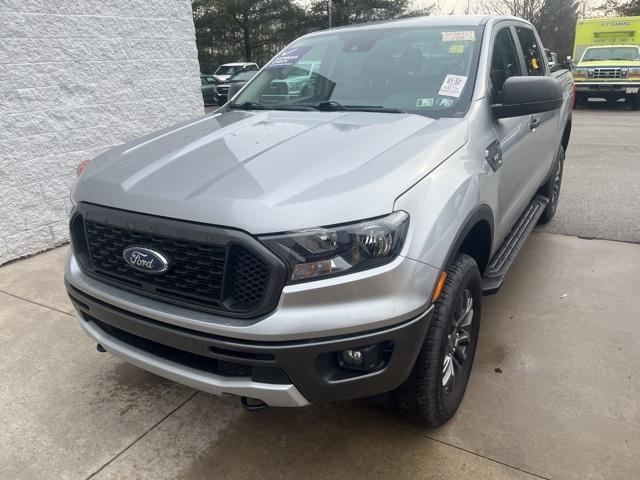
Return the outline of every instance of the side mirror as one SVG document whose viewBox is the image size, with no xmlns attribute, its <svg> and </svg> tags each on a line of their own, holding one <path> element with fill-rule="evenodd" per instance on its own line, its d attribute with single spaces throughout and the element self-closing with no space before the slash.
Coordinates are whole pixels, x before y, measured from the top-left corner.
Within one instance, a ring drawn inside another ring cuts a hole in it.
<svg viewBox="0 0 640 480">
<path fill-rule="evenodd" d="M 228 99 L 231 100 L 244 86 L 247 82 L 234 82 L 230 84 L 228 92 Z"/>
<path fill-rule="evenodd" d="M 551 77 L 531 76 L 516 76 L 507 78 L 503 85 L 502 90 L 503 103 L 499 104 L 493 104 L 491 107 L 496 118 L 504 118 L 528 115 L 555 110 L 561 107 L 563 102 L 563 91 L 561 85 L 556 79 Z"/>
</svg>

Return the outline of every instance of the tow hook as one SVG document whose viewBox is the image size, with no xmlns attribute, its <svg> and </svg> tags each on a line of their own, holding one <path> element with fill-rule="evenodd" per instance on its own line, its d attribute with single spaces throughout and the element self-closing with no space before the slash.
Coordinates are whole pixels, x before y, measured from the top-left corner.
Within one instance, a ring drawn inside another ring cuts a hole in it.
<svg viewBox="0 0 640 480">
<path fill-rule="evenodd" d="M 270 407 L 266 403 L 261 400 L 247 397 L 241 397 L 241 402 L 243 407 L 246 411 L 253 412 L 264 410 Z"/>
<path fill-rule="evenodd" d="M 98 343 L 96 346 L 97 351 L 101 353 L 105 353 L 107 351 L 102 345 Z"/>
</svg>

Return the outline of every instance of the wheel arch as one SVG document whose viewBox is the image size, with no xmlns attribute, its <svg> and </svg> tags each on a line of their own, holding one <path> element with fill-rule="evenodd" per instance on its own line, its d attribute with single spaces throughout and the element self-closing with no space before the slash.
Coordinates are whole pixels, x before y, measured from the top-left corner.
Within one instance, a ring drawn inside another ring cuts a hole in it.
<svg viewBox="0 0 640 480">
<path fill-rule="evenodd" d="M 566 154 L 571 134 L 572 124 L 572 120 L 573 119 L 569 118 L 566 123 L 563 132 L 561 140 L 561 144 Z"/>
<path fill-rule="evenodd" d="M 494 218 L 492 209 L 487 205 L 480 205 L 467 217 L 462 227 L 458 232 L 447 254 L 445 262 L 441 270 L 446 271 L 454 260 L 456 253 L 464 253 L 472 257 L 476 262 L 482 275 L 489 262 L 493 243 L 494 227 Z"/>
</svg>

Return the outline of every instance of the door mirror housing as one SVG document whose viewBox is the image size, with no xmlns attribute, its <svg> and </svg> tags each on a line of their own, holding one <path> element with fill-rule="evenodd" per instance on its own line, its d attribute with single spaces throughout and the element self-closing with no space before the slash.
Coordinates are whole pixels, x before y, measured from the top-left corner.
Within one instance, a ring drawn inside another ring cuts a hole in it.
<svg viewBox="0 0 640 480">
<path fill-rule="evenodd" d="M 563 102 L 563 91 L 561 85 L 555 78 L 539 76 L 514 76 L 506 79 L 503 85 L 502 92 L 503 102 L 499 104 L 494 104 L 491 106 L 493 113 L 496 118 L 504 118 L 528 115 L 555 110 L 561 107 Z"/>
<path fill-rule="evenodd" d="M 244 86 L 247 82 L 234 82 L 230 84 L 228 92 L 228 100 L 231 100 Z"/>
</svg>

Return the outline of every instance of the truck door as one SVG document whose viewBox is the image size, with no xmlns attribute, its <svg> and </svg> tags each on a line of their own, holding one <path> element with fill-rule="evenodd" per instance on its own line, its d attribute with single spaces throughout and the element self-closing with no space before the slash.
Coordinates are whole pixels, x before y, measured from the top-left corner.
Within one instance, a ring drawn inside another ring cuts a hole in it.
<svg viewBox="0 0 640 480">
<path fill-rule="evenodd" d="M 488 150 L 494 148 L 502 153 L 502 163 L 496 171 L 498 185 L 497 190 L 497 204 L 495 237 L 501 242 L 524 209 L 531 198 L 525 186 L 529 181 L 526 177 L 526 172 L 530 170 L 530 165 L 535 159 L 535 152 L 530 151 L 531 144 L 528 140 L 531 133 L 529 116 L 516 117 L 497 119 L 493 121 L 493 127 L 497 140 L 497 144 L 490 146 Z M 513 27 L 505 26 L 497 32 L 493 44 L 492 57 L 490 71 L 490 87 L 491 103 L 502 103 L 502 87 L 506 79 L 513 76 L 520 76 L 525 74 L 522 58 L 515 39 L 515 31 Z"/>
<path fill-rule="evenodd" d="M 524 173 L 528 181 L 524 188 L 529 195 L 533 196 L 544 180 L 551 169 L 557 153 L 555 141 L 559 136 L 557 131 L 559 118 L 558 110 L 529 115 L 530 134 L 527 140 L 530 161 Z M 526 73 L 530 76 L 545 76 L 550 74 L 544 62 L 544 58 L 542 49 L 534 31 L 530 28 L 524 27 L 515 27 L 523 57 Z"/>
</svg>

